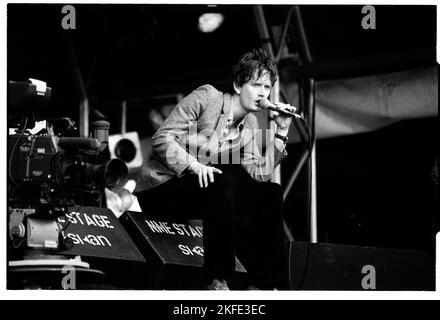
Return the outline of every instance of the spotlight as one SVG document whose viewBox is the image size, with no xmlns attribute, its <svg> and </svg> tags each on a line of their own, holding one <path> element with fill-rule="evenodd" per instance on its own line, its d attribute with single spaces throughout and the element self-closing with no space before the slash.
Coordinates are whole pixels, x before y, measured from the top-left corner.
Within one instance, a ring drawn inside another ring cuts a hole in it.
<svg viewBox="0 0 440 320">
<path fill-rule="evenodd" d="M 219 13 L 203 13 L 199 18 L 199 23 L 198 27 L 201 32 L 207 33 L 212 32 L 219 28 L 220 26 L 223 22 L 224 18 L 223 14 Z"/>
</svg>

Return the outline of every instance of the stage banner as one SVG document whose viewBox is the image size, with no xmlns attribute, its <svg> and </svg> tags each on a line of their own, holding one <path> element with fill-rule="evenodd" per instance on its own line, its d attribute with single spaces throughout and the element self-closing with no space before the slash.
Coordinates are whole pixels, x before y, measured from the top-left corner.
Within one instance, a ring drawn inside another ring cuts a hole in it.
<svg viewBox="0 0 440 320">
<path fill-rule="evenodd" d="M 154 288 L 177 289 L 199 289 L 202 284 L 202 275 L 201 271 L 204 263 L 203 232 L 202 220 L 189 220 L 184 223 L 166 220 L 151 219 L 147 214 L 141 212 L 127 211 L 120 218 L 122 223 L 144 255 L 152 271 L 152 285 Z M 246 273 L 246 269 L 236 257 L 236 270 L 235 275 L 237 282 L 241 282 Z"/>
<path fill-rule="evenodd" d="M 63 230 L 63 235 L 73 240 L 73 247 L 62 251 L 59 253 L 70 255 L 77 255 L 87 257 L 115 259 L 120 260 L 130 260 L 140 262 L 145 262 L 145 259 L 119 221 L 109 209 L 92 207 L 81 207 L 77 206 L 68 208 L 66 216 L 58 218 L 58 222 Z"/>
</svg>

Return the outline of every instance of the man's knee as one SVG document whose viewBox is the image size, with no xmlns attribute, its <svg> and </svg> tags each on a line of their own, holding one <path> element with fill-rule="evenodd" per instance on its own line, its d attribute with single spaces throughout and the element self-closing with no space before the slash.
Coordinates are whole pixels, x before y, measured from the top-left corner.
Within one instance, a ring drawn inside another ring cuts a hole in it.
<svg viewBox="0 0 440 320">
<path fill-rule="evenodd" d="M 214 182 L 210 184 L 215 188 L 228 189 L 228 190 L 232 189 L 233 183 L 233 179 L 229 174 L 223 173 L 222 174 L 214 173 Z"/>
</svg>

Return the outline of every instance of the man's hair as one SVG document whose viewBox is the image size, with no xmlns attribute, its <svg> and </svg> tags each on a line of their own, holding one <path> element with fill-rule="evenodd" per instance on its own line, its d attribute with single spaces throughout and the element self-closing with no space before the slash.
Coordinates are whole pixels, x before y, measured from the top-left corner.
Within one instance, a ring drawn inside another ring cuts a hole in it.
<svg viewBox="0 0 440 320">
<path fill-rule="evenodd" d="M 250 52 L 244 54 L 233 68 L 233 76 L 235 84 L 240 87 L 247 82 L 253 79 L 254 75 L 257 74 L 257 79 L 261 77 L 265 71 L 269 72 L 271 83 L 273 86 L 277 77 L 277 69 L 276 65 L 274 61 L 263 49 L 259 48 L 260 49 L 255 49 Z"/>
</svg>

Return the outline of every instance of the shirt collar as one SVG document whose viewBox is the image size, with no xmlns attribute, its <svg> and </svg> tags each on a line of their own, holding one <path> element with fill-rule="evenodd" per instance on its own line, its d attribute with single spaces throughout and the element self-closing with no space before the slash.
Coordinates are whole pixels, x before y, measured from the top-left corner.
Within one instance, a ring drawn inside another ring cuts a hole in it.
<svg viewBox="0 0 440 320">
<path fill-rule="evenodd" d="M 229 128 L 232 125 L 233 121 L 233 109 L 232 105 L 231 105 L 229 113 L 227 123 Z M 244 124 L 245 120 L 247 116 L 247 113 L 240 121 L 237 125 L 237 128 L 240 129 Z"/>
</svg>

